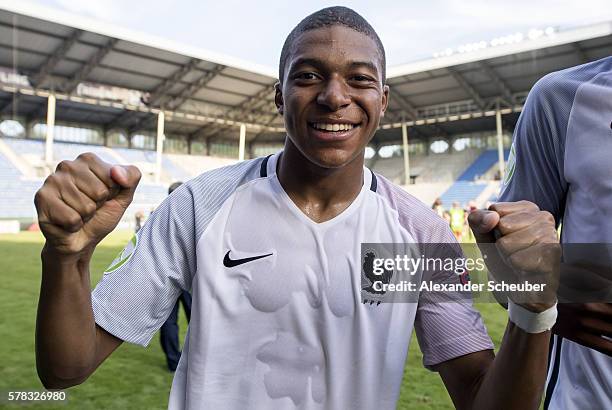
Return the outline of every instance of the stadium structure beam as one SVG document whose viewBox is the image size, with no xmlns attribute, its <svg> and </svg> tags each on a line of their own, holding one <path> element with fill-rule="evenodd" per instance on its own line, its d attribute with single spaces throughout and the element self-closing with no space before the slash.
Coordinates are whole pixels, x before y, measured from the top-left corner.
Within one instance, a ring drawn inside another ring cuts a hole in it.
<svg viewBox="0 0 612 410">
<path fill-rule="evenodd" d="M 68 52 L 81 36 L 83 30 L 76 29 L 54 50 L 51 53 L 45 61 L 41 65 L 35 74 L 29 76 L 30 83 L 35 87 L 40 87 L 47 80 L 54 69 L 61 60 L 66 56 Z"/>
<path fill-rule="evenodd" d="M 219 129 L 213 126 L 215 124 L 209 124 L 201 127 L 194 131 L 190 134 L 189 133 L 188 138 L 193 139 L 202 139 L 206 141 Z"/>
<path fill-rule="evenodd" d="M 279 114 L 278 113 L 274 113 L 274 115 L 271 115 L 265 122 L 264 120 L 264 125 L 268 126 L 276 119 Z M 250 141 L 251 144 L 255 143 L 255 142 L 258 138 L 261 135 L 267 130 L 263 129 L 262 129 L 254 135 L 252 139 Z"/>
<path fill-rule="evenodd" d="M 156 168 L 155 177 L 156 183 L 159 183 L 161 179 L 162 169 L 162 163 L 163 145 L 165 137 L 164 133 L 165 121 L 165 115 L 163 111 L 160 111 L 157 116 L 157 126 L 156 149 Z"/>
<path fill-rule="evenodd" d="M 54 94 L 49 94 L 47 101 L 47 109 L 46 132 L 45 157 L 45 162 L 48 167 L 50 167 L 53 160 L 53 146 L 54 138 L 55 118 L 56 98 Z"/>
<path fill-rule="evenodd" d="M 119 39 L 111 38 L 107 43 L 94 53 L 86 63 L 75 73 L 71 76 L 72 78 L 66 81 L 61 87 L 62 91 L 70 95 L 82 81 L 86 79 L 89 74 L 96 68 L 103 59 L 114 47 Z"/>
<path fill-rule="evenodd" d="M 228 116 L 228 118 L 240 121 L 240 116 L 248 117 L 247 116 L 245 111 L 260 102 L 270 91 L 269 87 L 264 87 L 264 88 L 238 105 L 225 111 L 224 115 Z M 223 125 L 212 125 L 214 126 L 205 125 L 199 130 L 197 130 L 193 133 L 196 134 L 200 131 L 204 132 L 204 131 L 208 130 L 211 132 L 204 134 L 206 135 L 214 133 L 223 128 Z M 271 122 L 264 121 L 264 125 L 269 125 L 273 120 L 277 116 L 275 112 Z M 257 118 L 262 118 L 265 114 L 264 114 Z M 256 136 L 260 134 L 257 132 Z M 207 136 L 203 137 L 207 139 Z"/>
<path fill-rule="evenodd" d="M 402 118 L 402 131 L 403 153 L 404 177 L 404 185 L 410 185 L 410 174 L 409 155 L 409 151 L 408 134 L 407 125 L 405 119 L 406 118 Z"/>
<path fill-rule="evenodd" d="M 239 136 L 239 156 L 238 160 L 240 161 L 244 161 L 245 157 L 246 134 L 246 126 L 243 124 L 240 125 Z"/>
<path fill-rule="evenodd" d="M 407 98 L 398 93 L 389 93 L 392 100 L 396 101 L 403 111 L 410 116 L 412 120 L 416 120 L 418 117 L 418 112 L 416 108 L 407 100 Z"/>
<path fill-rule="evenodd" d="M 16 105 L 18 105 L 21 98 L 21 94 L 13 94 L 13 96 L 8 99 L 0 108 L 0 114 L 4 114 L 8 109 L 12 107 L 15 108 Z"/>
<path fill-rule="evenodd" d="M 484 100 L 472 85 L 471 86 L 460 73 L 455 69 L 451 67 L 447 67 L 447 71 L 450 73 L 453 78 L 460 86 L 465 91 L 469 94 L 476 104 L 481 110 L 484 110 L 486 106 Z"/>
<path fill-rule="evenodd" d="M 168 102 L 169 109 L 175 110 L 192 96 L 200 90 L 226 67 L 218 64 L 215 68 L 207 72 L 197 80 L 182 90 L 180 94 Z M 161 84 L 153 91 L 147 103 L 151 105 L 159 102 L 162 106 L 169 97 L 164 93 L 177 83 L 190 71 L 194 69 L 200 61 L 196 59 L 192 59 L 189 63 L 185 65 L 175 72 L 172 77 Z M 152 116 L 143 118 L 130 128 L 130 132 L 137 130 L 146 125 L 153 120 Z M 114 126 L 126 120 L 131 114 L 125 113 L 115 119 L 110 125 Z"/>
<path fill-rule="evenodd" d="M 513 94 L 511 89 L 491 67 L 484 61 L 480 61 L 478 65 L 480 69 L 484 71 L 491 80 L 495 83 L 503 97 L 509 105 L 513 105 Z"/>
<path fill-rule="evenodd" d="M 226 68 L 224 65 L 217 65 L 212 69 L 205 73 L 192 83 L 184 88 L 178 95 L 170 100 L 167 105 L 169 109 L 176 110 L 189 99 L 199 91 L 222 71 Z"/>
<path fill-rule="evenodd" d="M 231 109 L 225 114 L 231 117 L 238 116 L 247 116 L 252 113 L 246 111 L 255 108 L 259 104 L 263 102 L 264 104 L 268 102 L 266 99 L 267 95 L 271 93 L 271 90 L 269 86 L 265 86 L 265 87 L 254 95 L 248 98 L 244 101 L 234 108 Z"/>
<path fill-rule="evenodd" d="M 590 61 L 584 50 L 577 41 L 573 43 L 571 43 L 571 45 L 575 52 L 576 52 L 580 59 L 582 64 L 586 63 Z"/>
<path fill-rule="evenodd" d="M 417 108 L 405 97 L 399 93 L 395 93 L 390 95 L 410 117 L 415 122 L 419 117 Z M 448 132 L 447 132 L 436 124 L 431 124 L 432 128 L 442 135 L 448 136 Z M 403 122 L 405 120 L 400 113 L 396 113 L 394 120 Z M 419 131 L 416 132 L 419 133 Z"/>
<path fill-rule="evenodd" d="M 183 65 L 169 77 L 165 79 L 151 91 L 146 103 L 151 106 L 156 106 L 166 95 L 169 90 L 179 82 L 181 81 L 183 77 L 196 68 L 200 61 L 199 59 L 191 58 L 188 63 Z"/>
<path fill-rule="evenodd" d="M 156 116 L 147 115 L 143 117 L 137 122 L 137 123 L 127 129 L 129 134 L 133 134 L 132 133 L 140 130 L 155 120 Z M 131 113 L 131 116 L 135 116 L 135 113 Z M 130 116 L 130 115 L 126 115 L 126 118 Z"/>
<path fill-rule="evenodd" d="M 503 178 L 505 170 L 504 156 L 503 143 L 503 136 L 502 121 L 501 112 L 498 107 L 496 111 L 496 129 L 497 133 L 498 155 L 498 161 L 499 167 L 500 177 Z"/>
</svg>

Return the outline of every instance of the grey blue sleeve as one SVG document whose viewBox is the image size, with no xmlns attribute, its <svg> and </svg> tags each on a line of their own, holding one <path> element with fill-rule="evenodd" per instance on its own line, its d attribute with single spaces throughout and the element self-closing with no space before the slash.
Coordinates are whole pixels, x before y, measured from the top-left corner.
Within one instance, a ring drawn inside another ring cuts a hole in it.
<svg viewBox="0 0 612 410">
<path fill-rule="evenodd" d="M 92 293 L 92 302 L 96 324 L 122 340 L 146 346 L 170 313 L 182 289 L 189 290 L 196 268 L 194 208 L 194 200 L 189 186 L 183 185 L 173 192 L 153 213 L 143 227 L 108 268 Z"/>
<path fill-rule="evenodd" d="M 552 212 L 558 224 L 563 214 L 564 200 L 568 185 L 564 178 L 563 168 L 566 130 L 574 94 L 558 78 L 558 72 L 541 79 L 530 92 L 515 129 L 499 200 L 509 202 L 527 200 L 536 204 L 543 210 Z"/>
</svg>

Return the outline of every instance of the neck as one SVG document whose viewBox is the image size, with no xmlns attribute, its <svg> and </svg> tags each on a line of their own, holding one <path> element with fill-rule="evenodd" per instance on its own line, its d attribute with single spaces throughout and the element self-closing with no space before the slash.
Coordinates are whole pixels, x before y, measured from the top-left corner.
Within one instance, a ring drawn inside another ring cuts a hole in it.
<svg viewBox="0 0 612 410">
<path fill-rule="evenodd" d="M 317 222 L 321 222 L 333 218 L 347 208 L 358 195 L 363 185 L 363 168 L 364 162 L 363 155 L 359 155 L 349 163 L 339 168 L 325 168 L 311 162 L 287 139 L 284 150 L 277 168 L 277 174 L 282 187 L 296 205 L 308 216 Z"/>
</svg>

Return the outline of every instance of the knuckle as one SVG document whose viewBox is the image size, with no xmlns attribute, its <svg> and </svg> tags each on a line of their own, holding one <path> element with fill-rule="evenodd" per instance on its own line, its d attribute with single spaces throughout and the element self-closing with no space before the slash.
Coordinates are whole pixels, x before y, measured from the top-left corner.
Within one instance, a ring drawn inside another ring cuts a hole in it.
<svg viewBox="0 0 612 410">
<path fill-rule="evenodd" d="M 96 202 L 105 201 L 108 197 L 110 193 L 109 189 L 105 187 L 101 187 L 95 191 L 93 195 Z"/>
<path fill-rule="evenodd" d="M 70 231 L 75 232 L 79 230 L 82 224 L 82 220 L 80 216 L 76 214 L 67 217 L 64 224 L 66 228 Z"/>
<path fill-rule="evenodd" d="M 503 208 L 504 203 L 502 202 L 492 203 L 488 208 L 488 210 L 493 211 L 498 211 L 502 208 Z"/>
<path fill-rule="evenodd" d="M 43 187 L 48 187 L 52 185 L 57 185 L 58 181 L 58 178 L 57 173 L 53 173 L 46 178 L 44 182 Z"/>
<path fill-rule="evenodd" d="M 98 160 L 98 158 L 94 153 L 90 152 L 85 152 L 78 155 L 77 160 L 80 160 L 86 162 L 92 162 Z"/>
<path fill-rule="evenodd" d="M 539 210 L 539 207 L 534 203 L 530 201 L 525 200 L 521 200 L 520 202 L 519 200 L 519 204 L 524 208 L 531 211 L 535 211 Z"/>
<path fill-rule="evenodd" d="M 508 252 L 510 244 L 507 236 L 501 236 L 496 242 L 496 244 L 500 251 L 505 254 Z"/>
<path fill-rule="evenodd" d="M 56 168 L 56 172 L 67 172 L 71 170 L 72 168 L 72 161 L 67 160 L 63 160 L 59 162 Z"/>
<path fill-rule="evenodd" d="M 511 232 L 513 229 L 513 224 L 510 218 L 506 217 L 502 217 L 499 222 L 498 225 L 498 229 L 503 232 Z"/>
<path fill-rule="evenodd" d="M 85 203 L 84 204 L 84 211 L 86 215 L 92 215 L 96 212 L 97 208 L 96 204 L 90 201 L 89 201 Z"/>
<path fill-rule="evenodd" d="M 513 253 L 508 259 L 509 263 L 514 267 L 516 268 L 520 268 L 522 266 L 522 262 L 523 258 L 517 253 Z"/>
<path fill-rule="evenodd" d="M 43 194 L 44 196 L 43 189 L 44 188 L 41 188 L 35 193 L 34 200 L 35 205 L 37 206 L 42 202 L 40 201 L 44 201 Z"/>
<path fill-rule="evenodd" d="M 555 221 L 554 216 L 549 212 L 544 210 L 540 210 L 542 211 L 539 211 L 539 217 L 545 222 L 554 226 L 555 225 Z"/>
</svg>

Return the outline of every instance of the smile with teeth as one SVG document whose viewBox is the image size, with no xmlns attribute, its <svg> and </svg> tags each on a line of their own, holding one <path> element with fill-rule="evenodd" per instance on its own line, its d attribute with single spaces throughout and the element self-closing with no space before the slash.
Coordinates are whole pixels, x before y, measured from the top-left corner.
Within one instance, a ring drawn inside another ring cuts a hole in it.
<svg viewBox="0 0 612 410">
<path fill-rule="evenodd" d="M 310 125 L 314 128 L 319 130 L 336 132 L 339 131 L 347 131 L 352 129 L 358 125 L 348 124 L 340 124 L 318 123 L 311 123 Z"/>
</svg>

